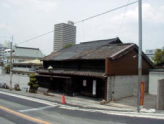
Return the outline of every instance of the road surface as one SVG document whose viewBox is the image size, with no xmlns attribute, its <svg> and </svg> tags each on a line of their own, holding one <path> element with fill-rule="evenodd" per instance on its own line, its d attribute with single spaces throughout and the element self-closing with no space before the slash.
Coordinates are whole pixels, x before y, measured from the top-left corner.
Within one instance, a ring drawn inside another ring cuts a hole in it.
<svg viewBox="0 0 164 124">
<path fill-rule="evenodd" d="M 3 92 L 0 91 L 0 123 L 7 124 L 15 124 L 13 123 L 20 124 L 36 124 L 40 123 L 47 124 L 51 123 L 54 124 L 164 124 L 164 120 L 145 118 L 140 118 L 123 116 L 113 115 L 109 113 L 110 114 L 105 114 L 101 112 L 97 111 L 91 111 L 88 109 L 80 109 L 82 108 L 77 109 L 77 107 L 69 106 L 56 103 L 52 103 L 50 102 L 32 98 L 28 97 L 20 96 L 19 97 L 16 95 Z"/>
</svg>

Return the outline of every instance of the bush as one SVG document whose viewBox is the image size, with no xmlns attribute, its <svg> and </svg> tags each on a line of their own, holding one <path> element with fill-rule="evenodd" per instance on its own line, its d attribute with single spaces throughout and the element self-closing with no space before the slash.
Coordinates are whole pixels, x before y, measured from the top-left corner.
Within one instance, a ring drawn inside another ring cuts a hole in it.
<svg viewBox="0 0 164 124">
<path fill-rule="evenodd" d="M 10 72 L 10 65 L 6 65 L 5 67 L 5 71 L 8 75 Z"/>
<path fill-rule="evenodd" d="M 30 78 L 30 82 L 28 84 L 30 87 L 29 92 L 36 93 L 37 90 L 39 86 L 36 76 L 36 74 L 32 74 L 28 77 Z"/>
<path fill-rule="evenodd" d="M 17 91 L 21 91 L 19 84 L 15 84 L 14 87 L 15 90 Z"/>
</svg>

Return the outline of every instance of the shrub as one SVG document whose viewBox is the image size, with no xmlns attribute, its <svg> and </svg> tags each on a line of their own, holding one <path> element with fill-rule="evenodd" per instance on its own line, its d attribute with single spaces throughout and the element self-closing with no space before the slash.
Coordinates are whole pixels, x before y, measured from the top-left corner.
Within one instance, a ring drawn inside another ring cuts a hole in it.
<svg viewBox="0 0 164 124">
<path fill-rule="evenodd" d="M 8 75 L 10 72 L 10 65 L 6 65 L 5 67 L 5 71 Z"/>
<path fill-rule="evenodd" d="M 15 90 L 17 91 L 21 91 L 19 84 L 15 84 L 14 87 Z"/>
<path fill-rule="evenodd" d="M 36 93 L 37 90 L 39 86 L 36 76 L 36 74 L 32 74 L 28 77 L 30 78 L 30 82 L 28 84 L 30 87 L 29 92 Z"/>
</svg>

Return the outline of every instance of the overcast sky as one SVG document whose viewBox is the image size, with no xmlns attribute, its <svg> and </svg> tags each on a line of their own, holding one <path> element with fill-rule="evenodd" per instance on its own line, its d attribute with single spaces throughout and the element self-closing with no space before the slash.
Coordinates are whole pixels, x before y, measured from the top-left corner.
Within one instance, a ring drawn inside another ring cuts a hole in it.
<svg viewBox="0 0 164 124">
<path fill-rule="evenodd" d="M 15 36 L 14 37 L 14 43 L 20 46 L 37 47 L 41 49 L 44 54 L 48 54 L 52 52 L 53 46 L 53 33 L 47 35 L 41 38 L 28 42 L 21 44 L 18 43 L 21 42 L 46 32 L 53 30 L 55 24 L 63 22 L 70 20 L 75 22 L 85 18 L 111 9 L 134 1 L 136 0 L 0 0 L 0 43 L 6 40 L 10 40 L 11 35 Z M 76 24 L 77 28 L 77 43 L 82 42 L 103 39 L 108 39 L 118 37 L 124 42 L 132 42 L 138 44 L 138 27 L 137 4 L 135 4 L 116 11 L 90 20 L 82 23 Z M 164 44 L 163 35 L 164 37 L 164 0 L 143 0 L 143 46 L 144 50 L 149 49 L 161 48 Z"/>
</svg>

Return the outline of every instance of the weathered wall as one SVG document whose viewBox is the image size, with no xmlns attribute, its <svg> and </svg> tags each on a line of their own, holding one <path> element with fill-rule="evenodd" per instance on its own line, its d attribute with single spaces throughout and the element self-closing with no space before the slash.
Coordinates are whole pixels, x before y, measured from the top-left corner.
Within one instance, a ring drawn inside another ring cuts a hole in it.
<svg viewBox="0 0 164 124">
<path fill-rule="evenodd" d="M 162 69 L 161 71 L 157 70 L 153 70 L 149 72 L 149 94 L 156 95 L 157 95 L 157 92 L 158 80 L 164 79 L 164 68 L 162 72 Z"/>
<path fill-rule="evenodd" d="M 108 77 L 108 83 L 109 83 L 111 87 L 109 88 L 110 90 L 108 91 L 109 97 L 110 95 L 112 100 L 117 100 L 124 97 L 132 96 L 137 94 L 137 88 L 138 80 L 138 76 L 136 75 L 128 75 L 126 76 L 112 76 Z M 145 82 L 145 91 L 148 91 L 148 76 L 146 75 L 144 75 L 142 80 Z"/>
</svg>

